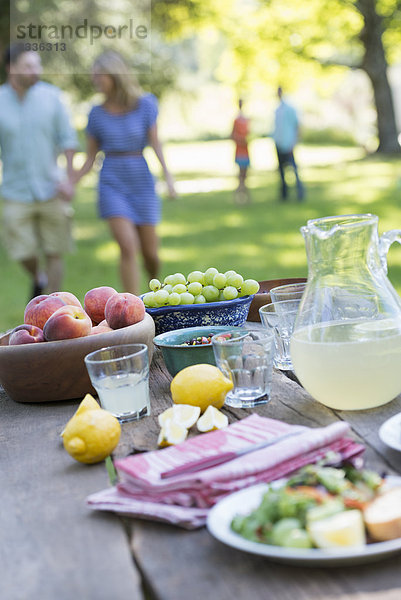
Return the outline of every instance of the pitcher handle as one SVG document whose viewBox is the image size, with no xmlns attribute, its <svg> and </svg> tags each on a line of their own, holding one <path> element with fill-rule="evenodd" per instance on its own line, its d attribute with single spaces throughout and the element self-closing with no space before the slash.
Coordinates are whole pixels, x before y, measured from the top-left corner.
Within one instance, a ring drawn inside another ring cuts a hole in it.
<svg viewBox="0 0 401 600">
<path fill-rule="evenodd" d="M 395 229 L 394 230 L 390 230 L 382 234 L 379 239 L 379 255 L 382 266 L 386 274 L 388 270 L 387 263 L 387 255 L 390 247 L 392 243 L 397 242 L 401 244 L 401 230 Z"/>
</svg>

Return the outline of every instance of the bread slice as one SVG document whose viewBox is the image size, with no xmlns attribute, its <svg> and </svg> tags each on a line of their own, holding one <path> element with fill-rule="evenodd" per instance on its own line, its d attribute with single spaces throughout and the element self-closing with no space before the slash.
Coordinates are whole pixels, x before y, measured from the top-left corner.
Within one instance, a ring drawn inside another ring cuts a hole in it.
<svg viewBox="0 0 401 600">
<path fill-rule="evenodd" d="M 401 537 L 401 487 L 397 487 L 384 492 L 375 498 L 363 511 L 365 524 L 370 535 L 375 541 L 382 541 L 389 540 Z"/>
</svg>

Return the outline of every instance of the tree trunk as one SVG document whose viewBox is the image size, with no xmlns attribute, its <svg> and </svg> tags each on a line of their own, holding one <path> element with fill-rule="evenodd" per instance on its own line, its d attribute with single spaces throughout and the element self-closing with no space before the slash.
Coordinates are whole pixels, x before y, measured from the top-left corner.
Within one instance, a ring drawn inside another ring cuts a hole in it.
<svg viewBox="0 0 401 600">
<path fill-rule="evenodd" d="M 361 67 L 367 74 L 372 84 L 377 114 L 377 120 L 379 143 L 378 152 L 385 153 L 400 153 L 401 148 L 398 142 L 397 129 L 392 95 L 387 73 L 388 66 L 382 40 L 383 29 L 382 24 L 382 18 L 376 13 L 376 0 L 357 0 L 356 7 L 362 15 L 364 20 L 364 26 L 359 35 L 365 51 Z"/>
</svg>

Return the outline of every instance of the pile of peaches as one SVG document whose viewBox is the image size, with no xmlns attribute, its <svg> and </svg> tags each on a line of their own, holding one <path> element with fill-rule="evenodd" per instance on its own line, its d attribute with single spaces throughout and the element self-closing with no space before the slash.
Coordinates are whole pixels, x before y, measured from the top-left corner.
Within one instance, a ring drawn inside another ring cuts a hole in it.
<svg viewBox="0 0 401 600">
<path fill-rule="evenodd" d="M 9 345 L 13 345 L 71 339 L 107 332 L 134 324 L 142 321 L 145 315 L 145 307 L 141 298 L 129 293 L 119 293 L 113 288 L 106 285 L 89 290 L 85 295 L 83 308 L 77 297 L 69 292 L 55 292 L 48 295 L 40 295 L 29 301 L 24 312 L 24 323 L 14 328 L 9 337 Z"/>
</svg>

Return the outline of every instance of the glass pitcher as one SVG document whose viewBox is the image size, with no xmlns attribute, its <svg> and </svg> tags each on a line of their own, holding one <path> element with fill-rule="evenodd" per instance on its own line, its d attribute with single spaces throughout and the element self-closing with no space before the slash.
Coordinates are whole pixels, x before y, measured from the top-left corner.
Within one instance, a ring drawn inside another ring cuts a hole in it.
<svg viewBox="0 0 401 600">
<path fill-rule="evenodd" d="M 369 214 L 336 216 L 311 220 L 301 230 L 305 240 L 308 263 L 308 279 L 297 316 L 291 341 L 291 356 L 295 372 L 302 385 L 317 400 L 329 407 L 342 410 L 358 410 L 376 407 L 389 402 L 401 392 L 401 300 L 387 277 L 387 252 L 394 241 L 401 243 L 401 230 L 391 230 L 378 237 L 378 216 Z"/>
</svg>

